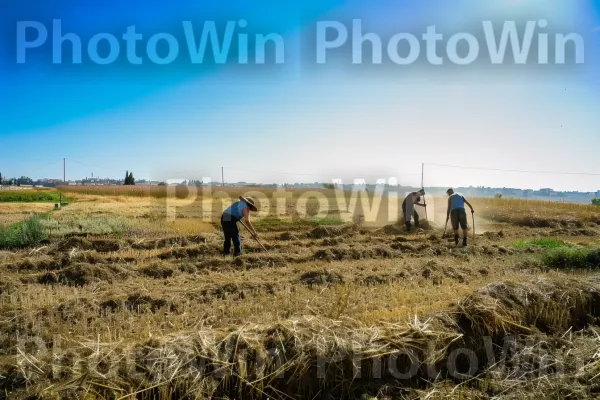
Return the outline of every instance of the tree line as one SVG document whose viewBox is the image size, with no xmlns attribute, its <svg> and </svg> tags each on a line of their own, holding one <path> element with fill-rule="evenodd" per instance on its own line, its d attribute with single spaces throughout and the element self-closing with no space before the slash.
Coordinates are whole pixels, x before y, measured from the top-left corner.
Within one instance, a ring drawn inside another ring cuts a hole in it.
<svg viewBox="0 0 600 400">
<path fill-rule="evenodd" d="M 23 176 L 19 178 L 7 178 L 0 173 L 0 185 L 16 186 L 27 185 L 35 185 L 40 183 L 40 181 L 35 181 L 28 177 Z M 132 172 L 126 171 L 125 179 L 123 185 L 135 185 L 135 179 Z"/>
<path fill-rule="evenodd" d="M 14 185 L 18 186 L 23 185 L 32 185 L 35 183 L 31 178 L 23 176 L 19 178 L 7 178 L 0 173 L 0 185 L 8 185 L 10 186 Z"/>
</svg>

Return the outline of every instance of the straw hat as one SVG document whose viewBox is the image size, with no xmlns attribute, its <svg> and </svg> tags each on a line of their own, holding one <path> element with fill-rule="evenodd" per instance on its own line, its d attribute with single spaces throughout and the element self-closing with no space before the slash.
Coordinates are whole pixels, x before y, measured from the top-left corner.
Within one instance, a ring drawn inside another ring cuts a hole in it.
<svg viewBox="0 0 600 400">
<path fill-rule="evenodd" d="M 244 202 L 248 205 L 251 211 L 256 212 L 258 211 L 253 199 L 244 197 L 245 196 L 240 196 L 239 199 Z"/>
</svg>

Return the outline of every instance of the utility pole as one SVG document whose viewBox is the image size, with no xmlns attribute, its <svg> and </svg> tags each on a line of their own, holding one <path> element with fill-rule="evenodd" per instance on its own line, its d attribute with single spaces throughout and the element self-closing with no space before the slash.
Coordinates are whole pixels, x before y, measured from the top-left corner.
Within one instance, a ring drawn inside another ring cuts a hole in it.
<svg viewBox="0 0 600 400">
<path fill-rule="evenodd" d="M 63 158 L 63 185 L 66 184 L 66 158 Z M 62 197 L 62 191 L 60 191 L 59 194 L 59 208 L 62 207 L 62 202 L 63 204 Z"/>
<path fill-rule="evenodd" d="M 224 167 L 222 167 L 222 187 L 226 186 L 224 184 Z"/>
<path fill-rule="evenodd" d="M 421 188 L 424 189 L 424 163 L 422 163 L 422 167 L 421 182 Z M 423 195 L 423 199 L 425 207 L 425 217 L 428 222 L 428 220 L 427 205 L 425 197 L 425 195 Z"/>
</svg>

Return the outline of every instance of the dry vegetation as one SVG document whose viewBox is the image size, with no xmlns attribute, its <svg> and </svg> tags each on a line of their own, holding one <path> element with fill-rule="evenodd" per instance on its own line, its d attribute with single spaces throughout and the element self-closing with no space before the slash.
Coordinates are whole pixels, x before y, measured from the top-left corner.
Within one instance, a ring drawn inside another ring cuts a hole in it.
<svg viewBox="0 0 600 400">
<path fill-rule="evenodd" d="M 35 214 L 48 212 L 54 208 L 54 204 L 44 203 L 0 203 L 0 226 L 4 226 L 14 224 Z"/>
<path fill-rule="evenodd" d="M 513 398 L 588 399 L 600 397 L 600 288 L 598 247 L 600 211 L 592 207 L 504 200 L 475 200 L 480 233 L 473 245 L 463 249 L 441 239 L 441 228 L 403 235 L 397 226 L 373 227 L 336 223 L 341 210 L 333 210 L 325 220 L 314 222 L 315 204 L 310 202 L 300 212 L 292 199 L 283 218 L 274 218 L 266 206 L 256 225 L 269 251 L 268 255 L 246 236 L 244 256 L 233 261 L 219 255 L 222 237 L 215 225 L 206 220 L 205 198 L 190 205 L 180 198 L 175 221 L 166 220 L 166 200 L 157 195 L 141 197 L 89 192 L 71 194 L 77 200 L 43 220 L 50 239 L 38 247 L 0 252 L 0 381 L 0 398 L 86 399 L 277 398 L 400 398 L 455 399 Z M 25 210 L 37 210 L 38 205 L 11 206 L 14 212 L 1 214 L 2 221 L 15 222 Z M 565 253 L 556 265 L 551 251 L 577 252 L 577 259 Z M 445 199 L 436 199 L 436 211 L 443 216 Z M 221 204 L 209 209 L 214 218 Z M 232 198 L 242 193 L 229 188 Z M 581 259 L 585 264 L 569 264 Z"/>
</svg>

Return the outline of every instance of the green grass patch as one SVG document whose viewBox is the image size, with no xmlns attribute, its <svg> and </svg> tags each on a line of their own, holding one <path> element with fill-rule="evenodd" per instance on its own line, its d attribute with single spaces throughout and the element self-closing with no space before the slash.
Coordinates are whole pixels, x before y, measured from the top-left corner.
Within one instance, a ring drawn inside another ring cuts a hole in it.
<svg viewBox="0 0 600 400">
<path fill-rule="evenodd" d="M 36 246 L 47 240 L 47 235 L 43 225 L 44 219 L 39 215 L 34 215 L 34 216 L 10 226 L 6 227 L 0 227 L 0 249 L 14 249 Z"/>
<path fill-rule="evenodd" d="M 542 256 L 542 261 L 546 267 L 557 269 L 596 269 L 600 268 L 600 248 L 578 248 L 558 247 L 560 248 L 551 249 Z"/>
<path fill-rule="evenodd" d="M 283 231 L 301 229 L 305 229 L 312 226 L 310 222 L 308 221 L 292 219 L 282 219 L 269 217 L 267 218 L 263 218 L 252 221 L 253 226 L 258 230 L 265 231 Z"/>
<path fill-rule="evenodd" d="M 60 202 L 60 192 L 56 190 L 2 190 L 0 193 L 0 202 L 47 202 L 56 203 Z M 63 194 L 63 202 L 69 200 Z"/>
<path fill-rule="evenodd" d="M 536 239 L 529 241 L 519 241 L 514 243 L 514 247 L 517 248 L 540 247 L 547 249 L 554 249 L 562 247 L 567 247 L 571 245 L 561 240 L 557 239 Z"/>
<path fill-rule="evenodd" d="M 319 226 L 340 226 L 346 224 L 341 219 L 329 218 L 318 217 L 314 217 L 312 220 L 312 224 Z"/>
</svg>

